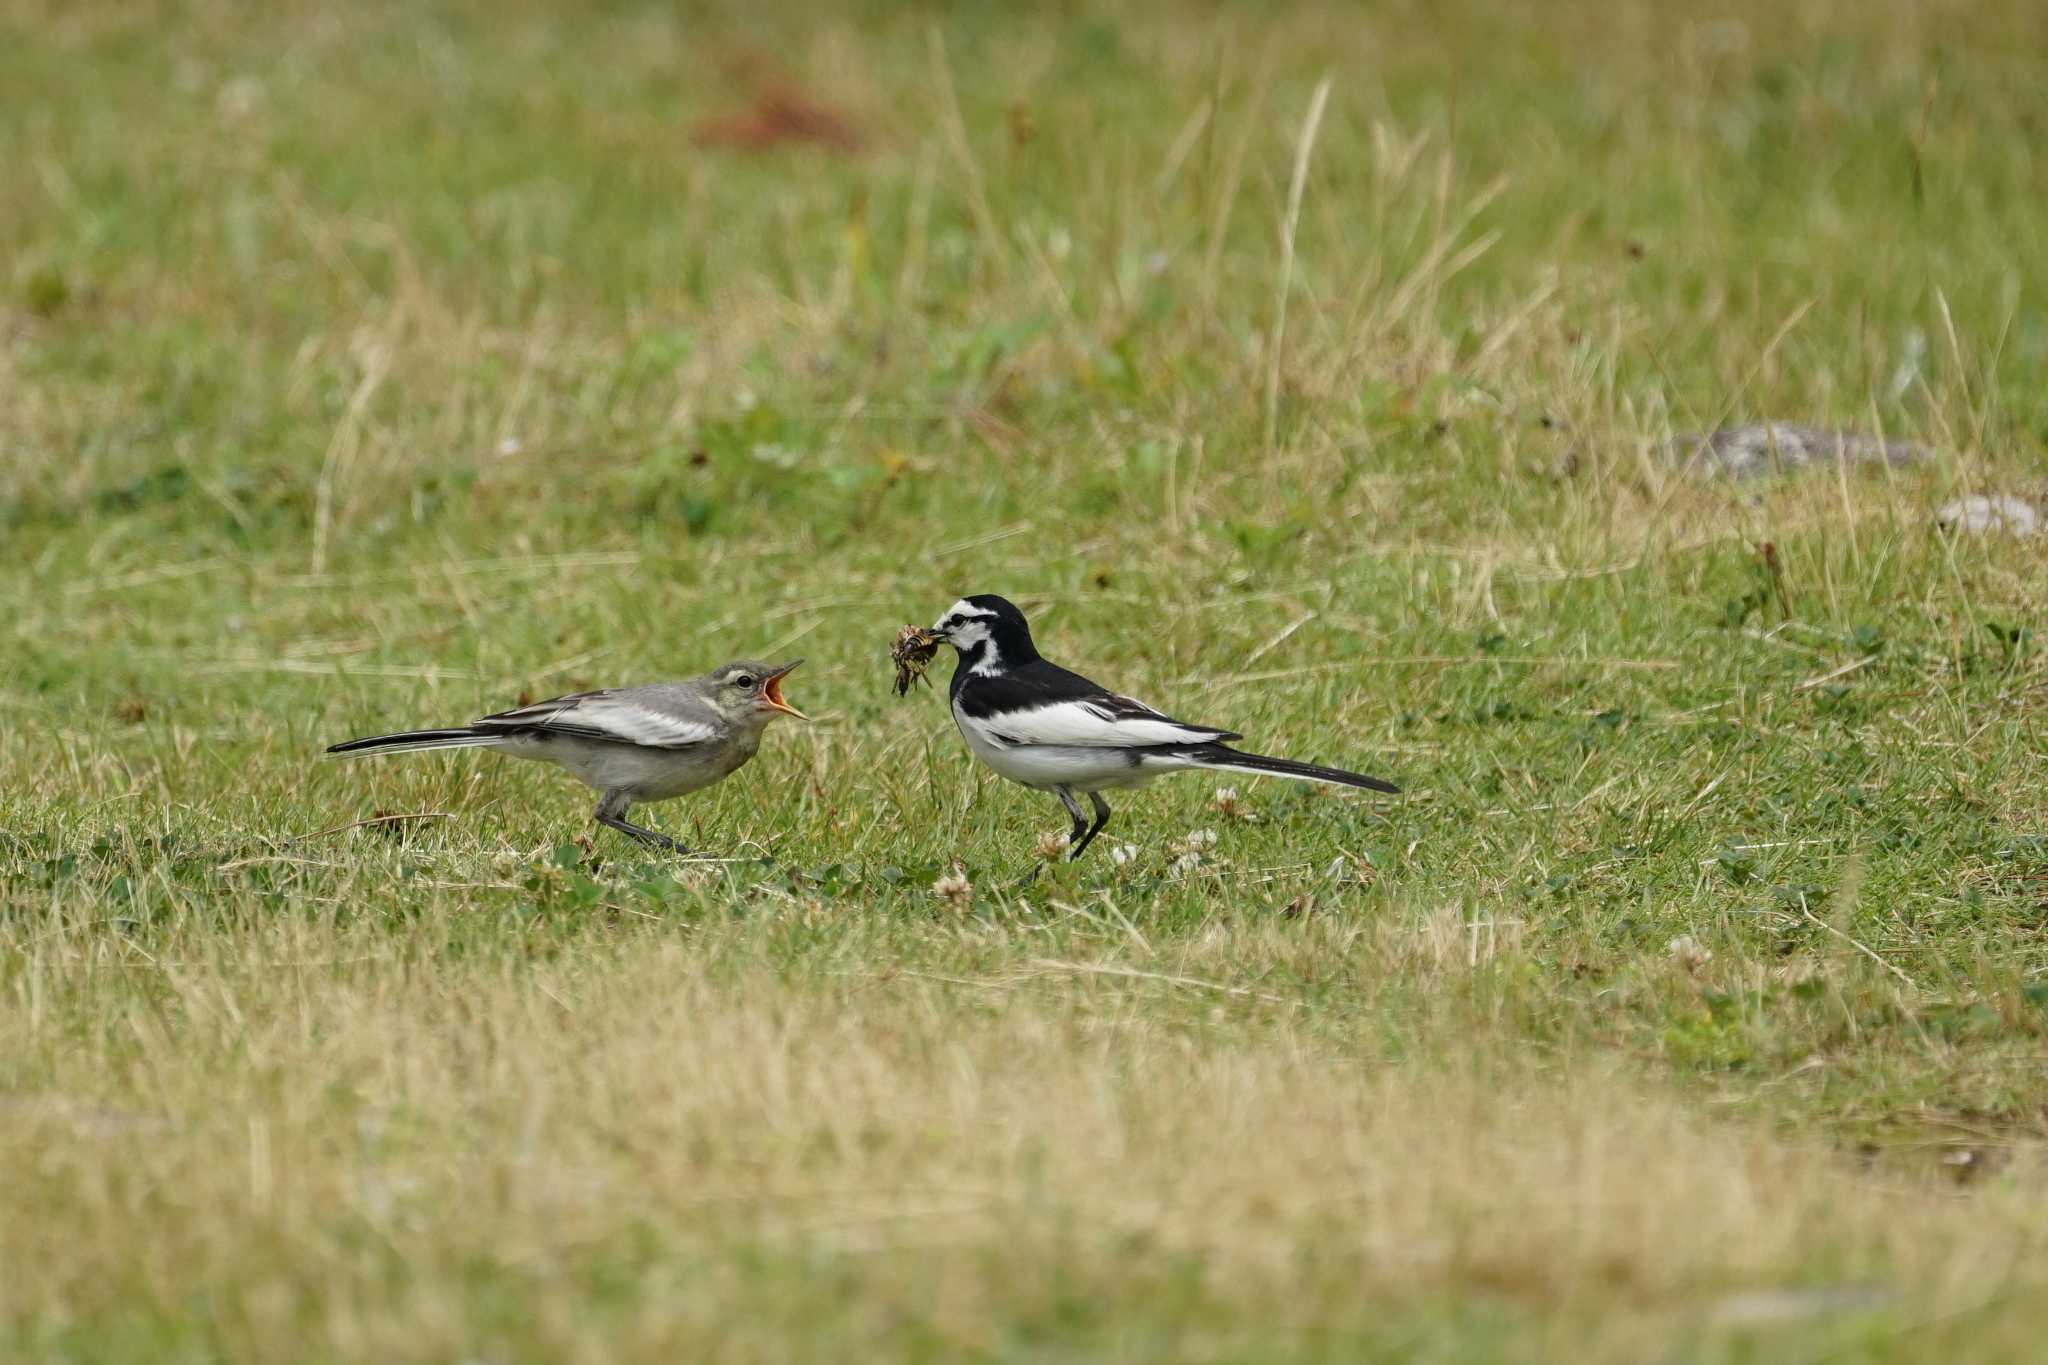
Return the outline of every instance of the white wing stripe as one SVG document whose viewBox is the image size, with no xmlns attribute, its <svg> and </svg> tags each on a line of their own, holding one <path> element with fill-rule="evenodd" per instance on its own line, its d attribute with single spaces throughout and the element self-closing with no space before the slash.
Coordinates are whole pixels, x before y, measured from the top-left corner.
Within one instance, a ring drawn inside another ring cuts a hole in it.
<svg viewBox="0 0 2048 1365">
<path fill-rule="evenodd" d="M 654 747 L 674 748 L 702 742 L 713 737 L 713 728 L 703 722 L 653 709 L 639 704 L 604 698 L 587 701 L 551 720 L 551 724 L 567 724 L 600 732 L 621 742 Z"/>
<path fill-rule="evenodd" d="M 1208 743 L 1227 732 L 1211 728 L 1185 725 L 1156 714 L 1146 717 L 1116 718 L 1090 701 L 1059 702 L 1029 710 L 969 719 L 992 742 L 1009 746 L 1034 745 L 1073 747 L 1118 747 Z"/>
</svg>

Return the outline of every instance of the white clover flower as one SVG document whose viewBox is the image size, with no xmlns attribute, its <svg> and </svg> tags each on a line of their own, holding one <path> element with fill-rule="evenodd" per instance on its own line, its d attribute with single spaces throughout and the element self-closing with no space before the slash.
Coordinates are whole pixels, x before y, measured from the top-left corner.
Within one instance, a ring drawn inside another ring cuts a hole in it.
<svg viewBox="0 0 2048 1365">
<path fill-rule="evenodd" d="M 1109 855 L 1113 865 L 1118 868 L 1125 868 L 1136 862 L 1139 856 L 1139 849 L 1134 845 L 1127 843 L 1111 845 Z"/>
<path fill-rule="evenodd" d="M 1214 830 L 1204 829 L 1193 831 L 1185 837 L 1170 844 L 1168 851 L 1175 856 L 1168 871 L 1174 875 L 1182 875 L 1200 864 L 1204 855 L 1215 847 L 1218 837 Z"/>
<path fill-rule="evenodd" d="M 1042 861 L 1057 862 L 1065 852 L 1067 845 L 1067 836 L 1058 831 L 1044 831 L 1037 838 L 1037 854 Z"/>
<path fill-rule="evenodd" d="M 953 872 L 939 876 L 932 885 L 932 893 L 944 907 L 956 911 L 964 910 L 972 898 L 973 885 L 957 865 Z"/>
<path fill-rule="evenodd" d="M 1250 823 L 1257 818 L 1248 802 L 1244 801 L 1235 787 L 1218 787 L 1210 805 L 1222 819 Z"/>
<path fill-rule="evenodd" d="M 1689 974 L 1695 974 L 1712 959 L 1713 953 L 1689 935 L 1680 935 L 1669 940 L 1666 946 L 1666 952 L 1671 961 Z"/>
</svg>

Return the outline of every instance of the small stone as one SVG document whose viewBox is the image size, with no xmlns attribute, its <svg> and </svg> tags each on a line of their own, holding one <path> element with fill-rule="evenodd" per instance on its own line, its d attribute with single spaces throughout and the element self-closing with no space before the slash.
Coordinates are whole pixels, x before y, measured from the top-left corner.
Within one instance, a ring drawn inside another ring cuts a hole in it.
<svg viewBox="0 0 2048 1365">
<path fill-rule="evenodd" d="M 1800 469 L 1817 464 L 1875 464 L 1898 468 L 1926 460 L 1933 452 L 1919 444 L 1852 432 L 1823 429 L 1792 423 L 1771 421 L 1717 429 L 1710 433 L 1687 433 L 1674 436 L 1665 448 L 1668 457 L 1694 471 L 1741 480 Z"/>
<path fill-rule="evenodd" d="M 2035 505 L 2019 498 L 2007 495 L 1973 495 L 1945 503 L 1935 514 L 1936 523 L 1945 531 L 1978 534 L 2001 532 L 2018 537 L 2029 537 L 2039 533 L 2041 513 Z"/>
<path fill-rule="evenodd" d="M 1782 1326 L 1811 1319 L 1876 1311 L 1896 1299 L 1892 1292 L 1880 1286 L 1847 1284 L 1765 1288 L 1735 1293 L 1724 1298 L 1709 1311 L 1711 1319 L 1722 1326 L 1756 1329 Z"/>
<path fill-rule="evenodd" d="M 241 75 L 230 79 L 221 86 L 216 96 L 216 106 L 219 113 L 225 120 L 238 121 L 246 119 L 259 111 L 265 100 L 266 90 L 263 80 L 249 75 Z"/>
</svg>

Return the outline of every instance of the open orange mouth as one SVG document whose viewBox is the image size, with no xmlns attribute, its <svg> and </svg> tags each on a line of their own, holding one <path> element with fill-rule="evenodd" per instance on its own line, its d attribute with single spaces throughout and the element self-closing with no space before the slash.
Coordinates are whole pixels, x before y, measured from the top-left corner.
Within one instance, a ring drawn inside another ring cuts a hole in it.
<svg viewBox="0 0 2048 1365">
<path fill-rule="evenodd" d="M 781 691 L 782 679 L 801 664 L 803 660 L 797 660 L 768 675 L 763 684 L 763 698 L 770 708 L 803 720 L 809 719 L 806 715 L 786 702 Z"/>
</svg>

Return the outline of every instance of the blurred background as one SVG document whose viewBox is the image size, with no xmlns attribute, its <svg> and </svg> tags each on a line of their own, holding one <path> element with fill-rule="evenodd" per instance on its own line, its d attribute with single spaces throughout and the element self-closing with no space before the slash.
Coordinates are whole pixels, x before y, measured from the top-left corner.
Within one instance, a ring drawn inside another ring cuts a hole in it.
<svg viewBox="0 0 2048 1365">
<path fill-rule="evenodd" d="M 972 469 L 993 527 L 1017 512 L 1050 466 L 1081 513 L 1115 503 L 1148 442 L 1205 440 L 1209 470 L 1356 480 L 1342 452 L 1430 443 L 1430 465 L 1511 477 L 1553 459 L 1562 429 L 1587 433 L 1603 466 L 1637 440 L 1753 417 L 1876 425 L 1974 448 L 2040 440 L 2047 335 L 2039 307 L 2043 16 L 2035 6 L 1990 4 L 773 6 L 473 4 L 12 4 L 0 70 L 8 176 L 0 191 L 11 387 L 0 490 L 17 535 L 204 484 L 185 533 L 195 552 L 292 533 L 311 568 L 353 564 L 429 527 L 464 540 L 471 521 L 532 549 L 754 534 L 850 535 L 876 514 L 931 510 L 936 480 Z M 1313 91 L 1330 81 L 1299 204 L 1285 335 L 1278 289 L 1290 177 Z M 1427 481 L 1402 497 L 1420 530 L 1462 535 L 1516 509 L 1432 499 Z"/>
</svg>

